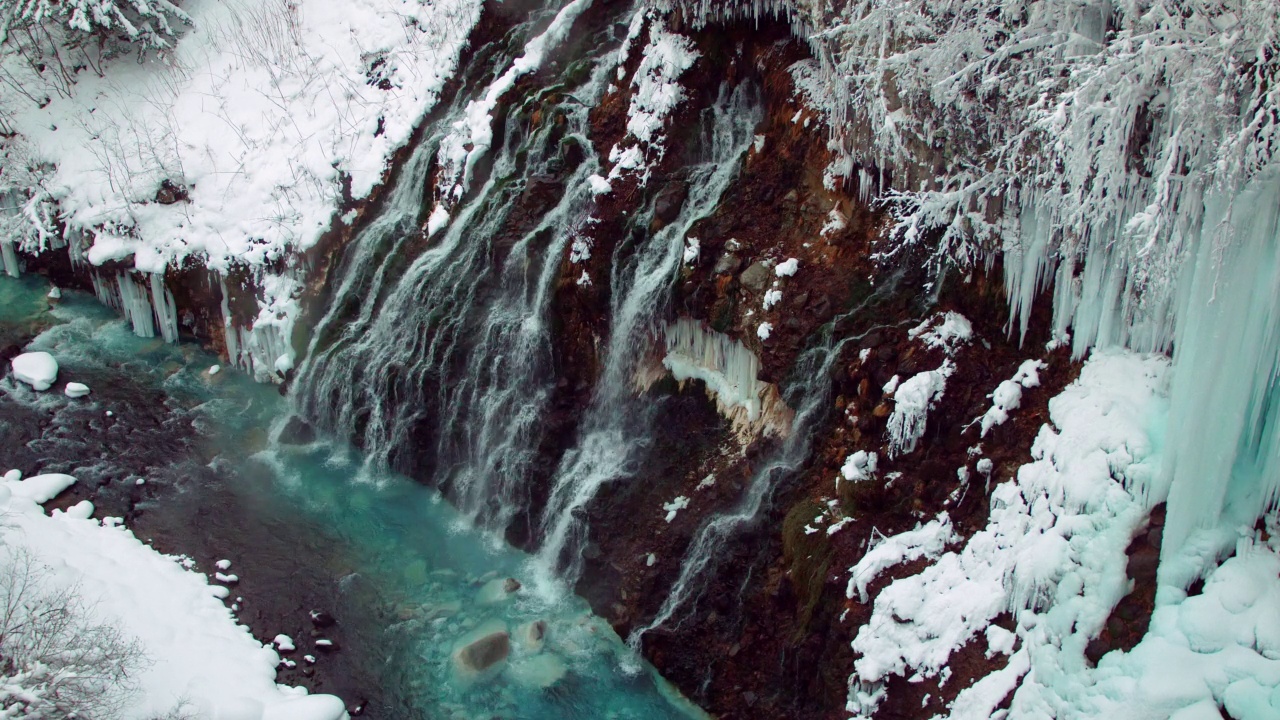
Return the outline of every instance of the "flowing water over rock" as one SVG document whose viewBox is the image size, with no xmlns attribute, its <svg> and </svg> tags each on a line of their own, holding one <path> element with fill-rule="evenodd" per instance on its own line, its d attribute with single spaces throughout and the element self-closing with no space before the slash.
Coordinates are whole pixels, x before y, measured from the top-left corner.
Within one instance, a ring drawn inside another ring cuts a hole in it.
<svg viewBox="0 0 1280 720">
<path fill-rule="evenodd" d="M 0 384 L 0 466 L 76 473 L 102 514 L 126 516 L 128 524 L 166 550 L 188 552 L 210 573 L 214 558 L 229 557 L 241 579 L 231 598 L 244 597 L 240 618 L 266 639 L 281 631 L 295 638 L 297 669 L 282 670 L 281 681 L 305 682 L 303 654 L 317 655 L 322 690 L 345 693 L 349 701 L 368 700 L 366 716 L 389 718 L 694 718 L 701 715 L 653 672 L 632 676 L 617 671 L 631 651 L 580 599 L 572 596 L 549 603 L 526 587 L 528 558 L 489 533 L 478 531 L 435 491 L 392 474 L 372 474 L 358 452 L 322 441 L 288 444 L 275 438 L 298 439 L 280 394 L 235 372 L 209 372 L 217 359 L 192 347 L 139 339 L 89 296 L 68 292 L 52 311 L 45 310 L 47 285 L 34 279 L 0 279 L 5 311 L 0 327 L 50 325 L 29 346 L 54 353 L 63 367 L 56 387 L 41 395 L 7 377 Z M 83 381 L 94 390 L 88 398 L 70 399 L 57 392 L 66 381 Z M 337 626 L 308 617 L 312 608 L 334 614 Z"/>
</svg>

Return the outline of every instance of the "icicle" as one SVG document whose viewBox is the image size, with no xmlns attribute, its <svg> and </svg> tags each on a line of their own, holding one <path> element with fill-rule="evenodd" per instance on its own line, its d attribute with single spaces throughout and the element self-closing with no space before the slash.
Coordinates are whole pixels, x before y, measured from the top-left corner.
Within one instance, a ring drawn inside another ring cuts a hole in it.
<svg viewBox="0 0 1280 720">
<path fill-rule="evenodd" d="M 11 277 L 19 277 L 20 273 L 20 269 L 14 246 L 11 241 L 4 240 L 0 240 L 0 259 L 2 259 L 4 271 Z"/>
<path fill-rule="evenodd" d="M 1223 522 L 1252 525 L 1255 519 L 1276 505 L 1280 490 L 1280 251 L 1280 178 L 1272 176 L 1232 198 L 1215 197 L 1206 202 L 1204 230 L 1182 276 L 1168 438 L 1162 483 L 1151 489 L 1156 501 L 1168 487 L 1168 508 L 1162 557 L 1170 557 L 1195 529 Z"/>
<path fill-rule="evenodd" d="M 224 337 L 227 350 L 227 360 L 234 367 L 240 368 L 251 371 L 252 367 L 246 367 L 241 361 L 241 354 L 240 349 L 242 345 L 239 341 L 239 330 L 234 326 L 229 304 L 229 294 L 225 279 L 219 275 L 219 283 L 221 294 L 221 306 L 224 328 Z"/>
<path fill-rule="evenodd" d="M 145 288 L 136 283 L 128 273 L 118 273 L 117 282 L 120 298 L 120 306 L 126 318 L 132 325 L 135 335 L 145 338 L 155 337 L 155 326 L 150 299 Z"/>
<path fill-rule="evenodd" d="M 159 322 L 161 333 L 166 342 L 175 343 L 178 339 L 178 319 L 175 301 L 172 294 L 164 284 L 164 277 L 162 273 L 150 273 L 150 280 L 152 304 L 156 318 Z"/>
<path fill-rule="evenodd" d="M 667 353 L 662 362 L 678 382 L 695 379 L 704 381 L 709 396 L 716 401 L 718 411 L 734 422 L 736 429 L 753 434 L 765 428 L 774 434 L 786 435 L 789 415 L 782 407 L 776 386 L 757 380 L 760 362 L 753 352 L 741 343 L 721 333 L 705 329 L 700 321 L 687 318 L 680 318 L 667 326 L 665 334 Z"/>
</svg>

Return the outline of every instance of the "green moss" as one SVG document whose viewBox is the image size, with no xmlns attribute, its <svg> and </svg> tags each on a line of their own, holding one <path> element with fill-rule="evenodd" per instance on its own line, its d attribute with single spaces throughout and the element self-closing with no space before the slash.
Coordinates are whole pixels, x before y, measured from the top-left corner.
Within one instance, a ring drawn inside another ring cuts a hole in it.
<svg viewBox="0 0 1280 720">
<path fill-rule="evenodd" d="M 789 577 L 797 597 L 797 621 L 793 641 L 798 642 L 806 633 L 814 611 L 822 595 L 831 559 L 830 543 L 825 532 L 806 533 L 804 528 L 812 525 L 815 518 L 823 514 L 824 507 L 812 499 L 805 499 L 793 506 L 785 516 L 782 527 L 783 557 L 789 568 Z"/>
</svg>

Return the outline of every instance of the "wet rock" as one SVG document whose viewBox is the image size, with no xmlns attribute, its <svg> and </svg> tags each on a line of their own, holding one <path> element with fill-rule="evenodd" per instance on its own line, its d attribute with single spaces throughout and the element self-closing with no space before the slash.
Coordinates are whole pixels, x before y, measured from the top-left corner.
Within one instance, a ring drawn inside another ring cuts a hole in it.
<svg viewBox="0 0 1280 720">
<path fill-rule="evenodd" d="M 486 634 L 464 645 L 454 653 L 454 662 L 460 670 L 470 674 L 479 674 L 506 660 L 510 653 L 510 635 L 504 630 Z"/>
<path fill-rule="evenodd" d="M 498 604 L 507 601 L 520 587 L 519 582 L 511 578 L 491 580 L 481 587 L 476 597 L 476 603 L 481 606 Z"/>
<path fill-rule="evenodd" d="M 300 445 L 309 444 L 315 441 L 316 435 L 313 427 L 303 419 L 295 415 L 289 419 L 279 436 L 279 442 L 289 445 Z"/>
<path fill-rule="evenodd" d="M 537 620 L 526 624 L 518 628 L 516 636 L 524 648 L 526 652 L 533 654 L 541 651 L 544 645 L 547 631 L 547 623 L 542 620 Z"/>
<path fill-rule="evenodd" d="M 762 291 L 770 279 L 771 275 L 770 269 L 763 262 L 757 261 L 748 267 L 740 276 L 740 281 L 743 286 L 753 291 L 757 292 Z"/>
<path fill-rule="evenodd" d="M 737 271 L 741 264 L 741 260 L 735 253 L 724 253 L 717 261 L 712 272 L 717 275 L 729 274 Z"/>
<path fill-rule="evenodd" d="M 687 196 L 688 190 L 687 185 L 682 182 L 672 182 L 665 186 L 655 198 L 654 213 L 651 229 L 656 230 L 669 224 L 677 218 Z"/>
</svg>

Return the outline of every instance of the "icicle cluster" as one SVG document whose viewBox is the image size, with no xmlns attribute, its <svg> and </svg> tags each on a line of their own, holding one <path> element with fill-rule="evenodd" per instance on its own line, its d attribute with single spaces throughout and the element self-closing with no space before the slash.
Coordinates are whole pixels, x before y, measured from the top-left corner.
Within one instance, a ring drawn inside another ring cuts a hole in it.
<svg viewBox="0 0 1280 720">
<path fill-rule="evenodd" d="M 171 292 L 165 287 L 163 275 L 155 273 L 144 273 L 149 277 L 145 283 L 136 279 L 133 273 L 119 272 L 112 279 L 93 272 L 91 277 L 95 292 L 100 302 L 121 312 L 137 336 L 147 338 L 156 337 L 158 327 L 160 334 L 166 342 L 175 343 L 178 339 L 178 320 L 175 300 Z"/>
<path fill-rule="evenodd" d="M 718 410 L 736 423 L 756 430 L 766 427 L 775 432 L 785 432 L 785 424 L 780 419 L 787 415 L 779 411 L 782 405 L 776 387 L 758 380 L 759 360 L 749 348 L 724 334 L 704 329 L 699 321 L 687 318 L 680 318 L 666 328 L 666 354 L 662 363 L 679 382 L 695 379 L 705 382 L 708 394 L 716 401 Z"/>
</svg>

